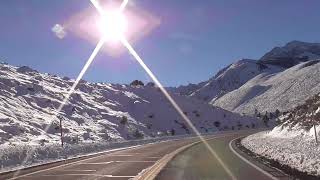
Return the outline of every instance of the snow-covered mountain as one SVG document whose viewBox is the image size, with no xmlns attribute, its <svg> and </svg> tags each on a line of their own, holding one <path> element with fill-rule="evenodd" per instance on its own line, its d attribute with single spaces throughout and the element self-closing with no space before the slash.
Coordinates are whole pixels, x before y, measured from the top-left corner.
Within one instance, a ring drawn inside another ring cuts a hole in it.
<svg viewBox="0 0 320 180">
<path fill-rule="evenodd" d="M 282 68 L 271 65 L 266 65 L 258 62 L 254 60 L 244 59 L 239 61 L 228 66 L 220 71 L 212 78 L 202 87 L 192 93 L 191 92 L 191 96 L 202 100 L 206 102 L 210 102 L 212 103 L 224 95 L 240 87 L 249 80 L 254 77 L 260 74 L 267 73 L 273 73 L 278 72 L 282 70 Z"/>
<path fill-rule="evenodd" d="M 176 94 L 189 96 L 190 95 L 195 91 L 199 89 L 204 86 L 204 85 L 208 83 L 208 81 L 203 81 L 205 82 L 201 82 L 197 84 L 193 84 L 191 83 L 187 85 L 181 85 L 177 87 L 167 87 L 167 90 L 173 93 L 177 93 Z"/>
<path fill-rule="evenodd" d="M 230 65 L 220 71 L 213 78 L 198 84 L 193 84 L 168 89 L 195 125 L 201 132 L 205 132 L 242 127 L 246 126 L 250 127 L 259 125 L 258 121 L 231 112 L 250 114 L 258 112 L 273 112 L 277 109 L 281 111 L 286 111 L 301 103 L 306 99 L 320 91 L 319 81 L 320 69 L 320 62 L 312 59 L 317 58 L 320 53 L 319 44 L 293 41 L 283 47 L 273 49 L 259 60 L 244 59 Z M 82 80 L 69 102 L 64 108 L 60 116 L 63 121 L 66 141 L 92 141 L 130 139 L 140 138 L 144 136 L 157 136 L 163 134 L 183 134 L 191 132 L 187 126 L 158 89 L 151 84 L 144 86 L 136 86 L 100 83 L 91 83 Z M 74 81 L 69 79 L 40 73 L 27 67 L 15 67 L 1 63 L 0 68 L 0 109 L 0 143 L 5 143 L 53 140 L 57 141 L 59 137 L 58 119 L 54 120 L 48 134 L 44 133 L 43 137 L 35 138 L 42 134 L 46 126 L 51 124 L 51 117 L 67 93 Z M 270 63 L 270 59 L 279 57 L 281 64 Z M 283 65 L 283 57 L 293 60 L 287 65 Z M 306 58 L 299 62 L 296 58 Z"/>
<path fill-rule="evenodd" d="M 281 47 L 277 47 L 273 48 L 270 52 L 266 53 L 259 61 L 265 64 L 271 64 L 276 65 L 287 68 L 291 67 L 300 63 L 301 62 L 305 62 L 310 60 L 319 59 L 320 57 L 320 43 L 310 43 L 298 41 L 294 41 L 287 43 L 285 46 Z"/>
<path fill-rule="evenodd" d="M 320 74 L 320 65 L 318 64 L 320 57 L 320 43 L 309 43 L 297 41 L 288 42 L 285 46 L 275 48 L 263 56 L 258 62 L 268 66 L 273 65 L 273 69 L 277 67 L 283 68 L 278 71 L 262 73 L 254 77 L 237 89 L 225 95 L 212 103 L 213 105 L 221 107 L 228 110 L 240 113 L 252 114 L 257 111 L 260 112 L 275 112 L 277 109 L 281 111 L 286 111 L 302 103 L 308 98 L 312 96 L 316 93 L 320 92 L 319 80 L 318 78 Z M 243 76 L 240 72 L 238 76 Z"/>
<path fill-rule="evenodd" d="M 249 81 L 239 88 L 225 95 L 213 103 L 213 105 L 221 107 L 228 110 L 240 113 L 254 114 L 256 110 L 259 112 L 275 112 L 277 108 L 282 112 L 290 109 L 304 102 L 308 98 L 320 92 L 320 70 L 320 64 L 317 60 L 313 61 L 304 62 L 278 73 L 270 74 L 261 74 L 253 78 Z"/>
<path fill-rule="evenodd" d="M 165 134 L 183 134 L 190 133 L 188 126 L 172 107 L 159 90 L 158 88 L 151 85 L 145 86 L 136 86 L 100 83 L 90 83 L 82 80 L 77 87 L 75 93 L 71 95 L 69 103 L 65 106 L 60 114 L 63 124 L 63 129 L 65 140 L 70 143 L 97 141 L 108 141 L 126 139 L 133 139 L 145 137 L 158 136 Z M 74 81 L 67 78 L 62 78 L 47 74 L 40 73 L 27 67 L 16 67 L 1 63 L 0 68 L 0 144 L 6 144 L 27 143 L 31 142 L 35 144 L 53 142 L 59 141 L 59 122 L 57 118 L 52 122 L 51 116 L 55 111 L 63 100 Z M 210 132 L 219 130 L 244 128 L 258 126 L 259 122 L 255 119 L 246 117 L 224 110 L 220 108 L 212 107 L 202 101 L 179 95 L 173 94 L 174 98 L 200 132 Z M 47 133 L 43 133 L 47 125 L 51 125 Z"/>
<path fill-rule="evenodd" d="M 239 113 L 252 114 L 257 111 L 262 112 L 269 111 L 273 112 L 277 109 L 282 111 L 286 111 L 302 102 L 307 98 L 313 95 L 319 91 L 317 84 L 319 75 L 319 67 L 317 59 L 320 59 L 320 43 L 309 43 L 297 41 L 292 41 L 281 47 L 274 48 L 263 56 L 260 60 L 254 60 L 244 59 L 236 62 L 219 71 L 214 77 L 205 82 L 206 84 L 196 90 L 190 88 L 193 92 L 183 93 L 185 94 L 216 106 Z M 202 86 L 199 84 L 192 87 Z"/>
</svg>

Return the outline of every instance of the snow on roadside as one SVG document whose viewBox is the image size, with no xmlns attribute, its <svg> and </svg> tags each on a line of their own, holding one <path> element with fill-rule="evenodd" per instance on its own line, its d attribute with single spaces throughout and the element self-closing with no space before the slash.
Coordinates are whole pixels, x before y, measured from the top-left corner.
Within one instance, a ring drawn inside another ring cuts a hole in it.
<svg viewBox="0 0 320 180">
<path fill-rule="evenodd" d="M 184 138 L 188 138 L 193 137 L 190 135 L 181 135 L 177 136 L 167 136 L 156 138 L 152 138 L 140 140 L 136 140 L 117 142 L 93 143 L 71 144 L 66 144 L 63 149 L 60 144 L 47 144 L 43 146 L 35 145 L 30 146 L 25 144 L 18 145 L 13 148 L 10 146 L 0 146 L 0 162 L 1 166 L 0 173 L 24 168 L 44 164 L 55 162 L 63 160 L 92 155 L 110 151 L 120 150 L 147 144 L 157 143 L 162 141 L 175 140 Z M 31 153 L 29 158 L 25 163 L 24 161 L 28 153 Z M 217 134 L 220 132 L 216 132 Z"/>
<path fill-rule="evenodd" d="M 312 127 L 309 131 L 304 131 L 299 128 L 290 128 L 279 126 L 270 131 L 266 131 L 254 134 L 247 137 L 243 139 L 241 143 L 248 149 L 256 153 L 269 159 L 275 160 L 284 165 L 287 165 L 300 171 L 305 172 L 312 175 L 319 176 L 320 174 L 320 145 L 316 145 Z M 318 125 L 317 129 L 320 128 Z"/>
</svg>

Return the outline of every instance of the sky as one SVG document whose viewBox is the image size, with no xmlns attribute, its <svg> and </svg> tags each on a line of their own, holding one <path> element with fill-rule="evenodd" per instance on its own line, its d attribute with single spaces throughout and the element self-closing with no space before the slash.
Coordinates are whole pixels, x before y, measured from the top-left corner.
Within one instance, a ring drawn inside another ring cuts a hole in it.
<svg viewBox="0 0 320 180">
<path fill-rule="evenodd" d="M 275 46 L 284 46 L 288 41 L 297 40 L 311 42 L 320 42 L 320 25 L 319 21 L 320 15 L 320 0 L 232 0 L 228 1 L 222 0 L 163 0 L 159 1 L 151 0 L 129 0 L 128 10 L 137 8 L 147 12 L 159 20 L 159 24 L 152 31 L 133 43 L 134 47 L 146 63 L 165 86 L 176 86 L 205 81 L 227 65 L 243 58 L 258 59 Z M 74 78 L 78 75 L 94 48 L 96 44 L 67 31 L 63 38 L 58 38 L 52 30 L 55 24 L 61 24 L 76 14 L 89 8 L 94 9 L 88 0 L 56 0 L 52 1 L 34 0 L 2 0 L 0 4 L 0 60 L 16 66 L 29 66 L 39 71 Z M 129 83 L 133 80 L 138 79 L 146 82 L 151 81 L 149 77 L 127 52 L 123 52 L 120 56 L 114 57 L 104 51 L 100 52 L 84 77 L 87 81 L 117 83 Z"/>
</svg>

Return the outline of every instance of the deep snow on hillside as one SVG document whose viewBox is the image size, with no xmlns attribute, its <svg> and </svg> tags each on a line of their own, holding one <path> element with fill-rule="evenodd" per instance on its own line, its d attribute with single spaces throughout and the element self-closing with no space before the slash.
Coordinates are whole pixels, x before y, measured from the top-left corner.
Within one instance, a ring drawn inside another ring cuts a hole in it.
<svg viewBox="0 0 320 180">
<path fill-rule="evenodd" d="M 298 171 L 303 172 L 316 176 L 320 176 L 320 146 L 315 143 L 312 131 L 308 132 L 304 132 L 301 136 L 302 130 L 296 130 L 298 131 L 291 130 L 288 134 L 287 130 L 275 128 L 275 129 L 270 132 L 262 132 L 255 134 L 249 136 L 242 140 L 242 144 L 248 149 L 256 153 L 269 159 L 275 160 L 281 164 L 286 165 L 298 170 Z"/>
<path fill-rule="evenodd" d="M 97 141 L 116 141 L 126 139 L 137 139 L 145 137 L 149 137 L 160 136 L 164 134 L 181 134 L 192 133 L 186 124 L 161 93 L 157 87 L 147 86 L 135 86 L 100 83 L 90 83 L 85 81 L 81 81 L 76 90 L 71 96 L 69 103 L 65 106 L 60 114 L 63 124 L 64 139 L 68 143 L 92 142 Z M 67 78 L 62 78 L 52 75 L 39 73 L 27 67 L 21 67 L 19 68 L 4 64 L 0 64 L 0 104 L 0 144 L 12 146 L 23 143 L 38 145 L 59 142 L 60 135 L 59 122 L 58 118 L 52 120 L 51 116 L 63 100 L 74 81 Z M 256 126 L 260 123 L 255 119 L 241 116 L 219 108 L 211 107 L 201 101 L 189 98 L 185 96 L 173 95 L 174 98 L 200 132 L 210 132 L 232 128 L 237 129 L 240 125 L 244 128 L 249 127 Z M 51 125 L 47 133 L 43 131 L 47 125 Z M 216 121 L 220 122 L 218 127 Z"/>
<path fill-rule="evenodd" d="M 215 105 L 234 112 L 250 114 L 254 114 L 256 109 L 260 112 L 275 112 L 277 109 L 283 112 L 295 107 L 304 102 L 308 98 L 320 92 L 320 79 L 318 78 L 320 75 L 320 65 L 319 61 L 310 61 L 301 63 L 293 67 L 281 72 L 273 74 L 261 74 L 255 77 L 242 86 L 240 88 L 229 93 L 217 100 L 214 104 Z"/>
<path fill-rule="evenodd" d="M 310 174 L 320 176 L 320 145 L 316 143 L 315 133 L 319 141 L 320 129 L 320 92 L 313 96 L 314 97 L 309 98 L 303 103 L 287 112 L 282 113 L 278 120 L 279 125 L 269 132 L 263 132 L 252 135 L 242 140 L 242 144 L 250 150 L 258 154 L 277 161 L 282 164 L 284 164 L 303 172 L 306 172 Z"/>
<path fill-rule="evenodd" d="M 232 111 L 235 110 L 236 112 L 252 114 L 256 108 L 261 112 L 265 112 L 264 108 L 267 106 L 269 96 L 260 96 L 261 95 L 268 90 L 272 89 L 271 86 L 261 85 L 265 81 L 278 74 L 282 77 L 275 78 L 279 86 L 280 81 L 285 81 L 283 88 L 290 90 L 291 84 L 294 89 L 298 82 L 292 80 L 304 73 L 307 73 L 302 75 L 310 80 L 311 76 L 317 77 L 317 74 L 313 72 L 310 73 L 305 71 L 307 68 L 297 73 L 293 66 L 297 65 L 301 63 L 306 63 L 302 66 L 312 66 L 320 56 L 320 43 L 310 43 L 298 41 L 292 41 L 281 47 L 274 48 L 263 56 L 260 60 L 256 60 L 244 59 L 229 65 L 218 72 L 215 76 L 204 82 L 199 84 L 194 84 L 181 88 L 181 94 L 188 95 L 209 103 Z M 278 87 L 279 92 L 274 92 L 278 95 L 282 92 L 284 93 L 280 100 L 272 101 L 272 106 L 268 109 L 273 111 L 278 108 L 284 110 L 292 108 L 294 104 L 288 98 L 293 94 L 290 94 L 286 91 L 282 91 L 280 87 Z M 256 107 L 238 107 L 247 103 L 248 105 L 250 100 L 259 96 L 262 97 L 265 99 L 259 99 L 262 106 L 258 106 L 259 102 L 254 102 Z M 315 89 L 312 89 L 310 96 L 304 90 L 299 94 L 305 94 L 305 96 L 294 98 L 294 102 L 299 102 L 304 99 L 313 95 Z M 313 81 L 309 86 L 302 83 L 301 87 L 314 87 Z M 281 101 L 281 105 L 273 106 L 277 101 Z M 176 88 L 174 92 L 179 92 L 180 88 Z M 269 84 L 272 84 L 273 79 L 269 80 Z"/>
<path fill-rule="evenodd" d="M 234 90 L 239 88 L 249 80 L 258 75 L 268 73 L 268 74 L 278 72 L 282 70 L 282 68 L 270 65 L 265 65 L 254 60 L 244 59 L 230 65 L 219 72 L 212 78 L 202 87 L 196 91 L 191 94 L 192 97 L 196 97 L 198 99 L 204 100 L 205 102 L 209 102 L 214 103 L 218 99 L 224 95 Z"/>
</svg>

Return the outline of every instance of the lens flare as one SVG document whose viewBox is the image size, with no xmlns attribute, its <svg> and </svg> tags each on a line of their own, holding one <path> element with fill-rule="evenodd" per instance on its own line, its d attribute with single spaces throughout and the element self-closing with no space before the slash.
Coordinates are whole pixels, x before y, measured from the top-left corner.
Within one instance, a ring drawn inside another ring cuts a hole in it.
<svg viewBox="0 0 320 180">
<path fill-rule="evenodd" d="M 190 119 L 185 115 L 180 107 L 166 90 L 160 82 L 152 72 L 146 65 L 144 62 L 133 48 L 129 43 L 123 36 L 121 39 L 122 44 L 127 48 L 130 53 L 137 61 L 147 73 L 159 88 L 168 100 L 173 106 L 180 115 L 186 122 L 191 128 L 194 132 L 204 144 L 209 151 L 218 161 L 222 166 L 226 172 L 227 172 L 231 179 L 236 179 L 235 177 L 229 169 L 225 164 L 219 157 L 218 155 L 212 148 L 206 140 L 200 133 L 192 123 Z"/>
<path fill-rule="evenodd" d="M 126 28 L 125 22 L 121 22 L 121 17 L 119 18 L 119 14 L 105 16 L 106 14 L 102 8 L 96 0 L 90 0 L 101 16 L 102 24 L 101 30 L 103 35 L 101 39 L 90 56 L 85 65 L 78 76 L 76 80 L 64 99 L 61 104 L 56 111 L 51 117 L 53 121 L 59 114 L 62 109 L 68 101 L 71 95 L 75 90 L 78 84 L 87 70 L 106 41 L 108 37 L 115 33 L 116 33 L 118 40 L 127 48 L 129 52 L 142 67 L 155 83 L 168 100 L 173 106 L 179 114 L 186 122 L 207 148 L 211 154 L 215 157 L 230 177 L 232 179 L 236 179 L 235 177 L 229 169 L 219 157 L 218 155 L 212 148 L 192 123 L 190 119 L 184 114 L 182 110 L 179 106 L 171 96 L 165 89 L 160 82 L 153 73 L 147 66 L 141 58 L 127 40 L 124 36 L 124 32 Z M 117 13 L 122 13 L 128 3 L 128 0 L 124 0 L 121 5 Z M 31 149 L 28 153 L 22 164 L 23 166 L 31 156 L 35 149 Z M 11 179 L 16 179 L 16 177 L 21 171 L 17 171 Z M 47 132 L 50 127 L 50 123 L 45 129 L 43 134 Z"/>
</svg>

